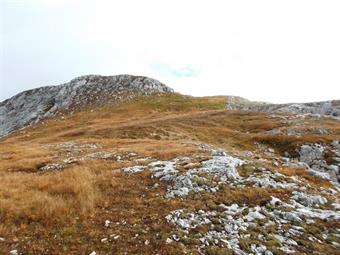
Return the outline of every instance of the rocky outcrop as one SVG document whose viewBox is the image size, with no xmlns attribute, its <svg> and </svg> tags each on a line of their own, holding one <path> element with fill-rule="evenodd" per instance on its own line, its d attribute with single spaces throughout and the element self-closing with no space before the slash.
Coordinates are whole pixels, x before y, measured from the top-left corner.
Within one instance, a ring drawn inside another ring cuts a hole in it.
<svg viewBox="0 0 340 255">
<path fill-rule="evenodd" d="M 146 77 L 126 75 L 109 76 L 89 75 L 76 78 L 65 84 L 54 86 L 43 87 L 23 92 L 11 98 L 0 103 L 0 137 L 6 135 L 12 131 L 30 124 L 35 123 L 42 119 L 53 116 L 59 112 L 71 109 L 73 107 L 81 107 L 93 104 L 104 104 L 113 103 L 126 98 L 131 98 L 137 95 L 148 95 L 154 93 L 168 93 L 174 91 L 165 85 L 156 80 Z"/>
<path fill-rule="evenodd" d="M 258 102 L 242 101 L 232 98 L 227 101 L 226 108 L 232 110 L 248 110 L 252 111 L 273 112 L 277 112 L 299 114 L 314 114 L 318 115 L 327 116 L 340 117 L 340 100 L 326 101 L 322 102 L 302 103 L 280 104 L 273 104 Z"/>
<path fill-rule="evenodd" d="M 328 146 L 318 144 L 314 144 L 310 145 L 310 144 L 303 145 L 298 152 L 300 156 L 298 161 L 305 163 L 309 169 L 308 170 L 311 174 L 321 178 L 331 180 L 335 182 L 340 182 L 340 145 L 339 141 L 334 141 Z"/>
</svg>

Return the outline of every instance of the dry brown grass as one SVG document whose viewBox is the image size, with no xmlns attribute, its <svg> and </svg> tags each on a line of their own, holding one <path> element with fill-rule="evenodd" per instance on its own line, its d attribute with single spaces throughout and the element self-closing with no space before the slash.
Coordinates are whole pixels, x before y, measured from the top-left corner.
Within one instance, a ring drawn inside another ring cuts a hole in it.
<svg viewBox="0 0 340 255">
<path fill-rule="evenodd" d="M 28 173 L 10 173 L 12 174 L 1 173 L 0 180 L 2 184 L 0 191 L 0 202 L 1 206 L 0 215 L 3 221 L 21 223 L 25 222 L 28 223 L 33 221 L 48 224 L 64 221 L 74 216 L 84 216 L 94 210 L 95 205 L 100 197 L 99 191 L 95 185 L 96 178 L 94 173 L 90 169 L 85 167 L 76 166 L 64 171 L 39 175 Z"/>
<path fill-rule="evenodd" d="M 42 162 L 47 162 L 53 158 L 53 154 L 43 148 L 39 144 L 33 143 L 20 143 L 17 142 L 13 143 L 5 143 L 4 147 L 0 147 L 0 161 L 1 159 L 0 168 L 0 172 L 4 170 L 11 171 L 23 171 L 28 172 L 32 171 L 39 166 Z"/>
</svg>

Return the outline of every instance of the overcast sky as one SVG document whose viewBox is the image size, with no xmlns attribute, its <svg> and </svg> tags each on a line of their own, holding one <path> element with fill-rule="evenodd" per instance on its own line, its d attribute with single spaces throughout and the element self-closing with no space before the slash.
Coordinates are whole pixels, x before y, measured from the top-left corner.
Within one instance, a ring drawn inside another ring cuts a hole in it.
<svg viewBox="0 0 340 255">
<path fill-rule="evenodd" d="M 0 0 L 0 101 L 12 96 L 20 91 L 42 86 L 60 84 L 80 75 L 91 74 L 113 75 L 118 74 L 129 74 L 149 76 L 160 80 L 181 93 L 193 95 L 238 95 L 249 99 L 274 102 L 310 101 L 334 99 L 340 99 L 340 0 L 334 0 L 153 0 L 74 1 L 70 0 Z"/>
</svg>

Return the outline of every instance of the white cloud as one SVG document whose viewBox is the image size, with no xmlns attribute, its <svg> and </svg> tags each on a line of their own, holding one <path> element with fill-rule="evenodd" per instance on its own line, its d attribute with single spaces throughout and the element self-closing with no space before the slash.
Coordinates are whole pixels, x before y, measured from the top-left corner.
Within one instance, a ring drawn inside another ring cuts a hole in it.
<svg viewBox="0 0 340 255">
<path fill-rule="evenodd" d="M 340 10 L 340 3 L 336 0 L 242 0 L 238 1 L 218 0 L 174 0 L 170 1 L 142 0 L 86 1 L 48 1 L 38 0 L 16 1 L 3 0 L 0 4 L 3 24 L 1 35 L 4 39 L 2 60 L 4 64 L 0 81 L 0 100 L 22 90 L 36 86 L 61 83 L 79 75 L 94 73 L 107 75 L 123 73 L 152 76 L 168 84 L 178 91 L 186 94 L 199 95 L 233 94 L 256 100 L 272 101 L 277 102 L 322 100 L 339 98 L 340 44 L 340 20 L 336 18 Z"/>
</svg>

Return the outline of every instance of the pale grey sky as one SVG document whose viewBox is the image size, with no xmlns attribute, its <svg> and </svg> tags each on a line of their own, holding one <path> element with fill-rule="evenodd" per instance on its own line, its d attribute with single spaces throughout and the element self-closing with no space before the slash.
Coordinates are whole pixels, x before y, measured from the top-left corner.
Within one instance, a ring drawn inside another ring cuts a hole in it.
<svg viewBox="0 0 340 255">
<path fill-rule="evenodd" d="M 5 99 L 21 91 L 41 86 L 59 84 L 81 75 L 90 74 L 114 75 L 123 73 L 148 76 L 158 79 L 182 93 L 193 95 L 237 95 L 253 100 L 277 102 L 310 101 L 340 99 L 340 0 L 156 0 L 113 0 L 109 1 L 63 0 L 0 0 L 0 101 Z"/>
</svg>

